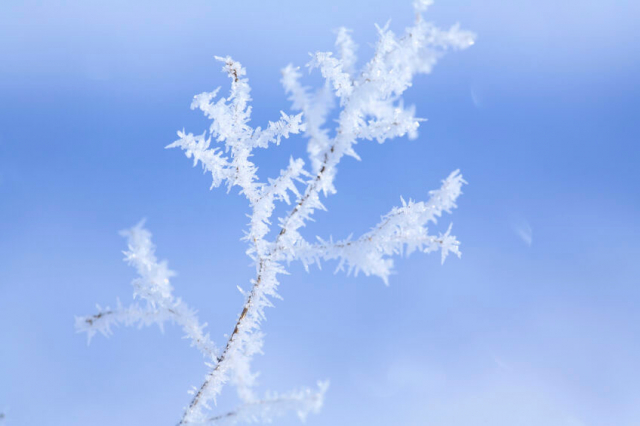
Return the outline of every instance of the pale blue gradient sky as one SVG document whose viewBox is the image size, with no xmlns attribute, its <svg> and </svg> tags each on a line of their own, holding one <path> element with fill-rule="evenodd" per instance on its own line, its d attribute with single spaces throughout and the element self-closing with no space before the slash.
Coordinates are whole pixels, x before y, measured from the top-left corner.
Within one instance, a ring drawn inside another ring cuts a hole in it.
<svg viewBox="0 0 640 426">
<path fill-rule="evenodd" d="M 452 220 L 464 254 L 440 267 L 438 255 L 400 258 L 389 288 L 374 278 L 333 275 L 331 266 L 308 274 L 297 264 L 282 281 L 283 300 L 267 313 L 265 355 L 256 359 L 263 389 L 286 390 L 327 378 L 332 382 L 322 414 L 308 418 L 308 426 L 349 424 L 437 426 L 640 425 L 640 265 L 640 211 L 637 100 L 640 94 L 640 54 L 637 45 L 638 4 L 624 1 L 456 1 L 438 2 L 429 18 L 447 27 L 457 21 L 480 36 L 471 50 L 446 56 L 430 76 L 418 78 L 406 97 L 426 119 L 418 140 L 359 144 L 362 163 L 347 158 L 338 171 L 338 194 L 326 200 L 329 213 L 318 213 L 307 234 L 340 237 L 365 231 L 404 196 L 422 200 L 451 171 L 459 167 L 469 182 L 454 214 L 438 224 L 443 230 Z M 373 24 L 388 21 L 399 31 L 413 19 L 410 1 L 189 1 L 6 1 L 0 4 L 0 405 L 8 413 L 7 425 L 172 425 L 205 371 L 200 357 L 174 329 L 119 330 L 108 340 L 98 335 L 90 346 L 73 330 L 73 316 L 93 313 L 95 303 L 130 302 L 133 271 L 121 261 L 124 242 L 116 232 L 147 217 L 161 256 L 176 270 L 175 292 L 199 310 L 217 342 L 230 330 L 243 301 L 235 285 L 247 285 L 253 271 L 239 239 L 246 220 L 246 202 L 233 191 L 208 190 L 210 181 L 179 152 L 163 150 L 181 128 L 201 133 L 207 122 L 188 107 L 193 94 L 228 84 L 212 55 L 231 55 L 247 67 L 254 97 L 254 123 L 263 125 L 289 107 L 279 83 L 279 70 L 289 62 L 303 66 L 309 51 L 332 49 L 335 27 L 350 26 L 366 60 L 376 35 Z M 278 148 L 256 155 L 263 175 L 274 175 L 291 155 L 304 155 L 304 141 L 294 137 Z M 221 409 L 234 401 L 228 391 L 220 401 Z M 277 424 L 299 424 L 292 416 Z"/>
</svg>

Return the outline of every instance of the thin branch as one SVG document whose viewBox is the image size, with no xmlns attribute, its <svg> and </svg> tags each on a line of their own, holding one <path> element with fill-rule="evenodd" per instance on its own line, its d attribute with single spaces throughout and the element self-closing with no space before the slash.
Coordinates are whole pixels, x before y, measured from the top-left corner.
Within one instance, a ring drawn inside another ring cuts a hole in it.
<svg viewBox="0 0 640 426">
<path fill-rule="evenodd" d="M 304 389 L 280 395 L 268 395 L 262 399 L 247 402 L 237 407 L 232 411 L 219 415 L 211 417 L 206 420 L 206 424 L 235 424 L 241 422 L 253 422 L 260 421 L 266 423 L 272 422 L 274 418 L 282 416 L 291 411 L 295 411 L 300 419 L 304 421 L 308 414 L 318 412 L 323 404 L 324 395 L 328 387 L 328 382 L 319 382 L 317 392 L 310 389 Z"/>
<path fill-rule="evenodd" d="M 174 298 L 170 278 L 176 274 L 169 269 L 166 262 L 158 260 L 155 255 L 155 246 L 151 240 L 151 233 L 144 228 L 144 220 L 134 227 L 120 233 L 128 239 L 128 249 L 125 253 L 125 260 L 137 270 L 139 277 L 133 280 L 134 295 L 143 299 L 147 305 L 144 309 L 135 304 L 127 308 L 123 308 L 119 301 L 116 309 L 112 310 L 108 308 L 104 311 L 98 306 L 99 313 L 92 316 L 76 318 L 76 328 L 78 332 L 87 332 L 89 340 L 98 331 L 107 336 L 111 333 L 110 326 L 120 323 L 131 325 L 137 323 L 141 325 L 149 325 L 156 322 L 160 327 L 165 320 L 172 320 L 181 326 L 185 334 L 202 353 L 213 361 L 217 359 L 217 350 L 214 343 L 204 331 L 207 323 L 200 323 L 195 312 L 179 299 Z"/>
<path fill-rule="evenodd" d="M 156 324 L 162 329 L 164 321 L 171 321 L 179 325 L 184 329 L 191 327 L 191 319 L 185 317 L 182 308 L 152 308 L 142 309 L 136 305 L 132 305 L 126 308 L 122 307 L 118 300 L 118 309 L 113 309 L 107 308 L 103 311 L 98 306 L 99 313 L 85 317 L 76 317 L 76 332 L 86 332 L 89 342 L 98 331 L 106 337 L 112 335 L 111 326 L 114 325 L 123 324 L 126 326 L 131 326 L 137 324 L 141 327 Z M 191 335 L 192 345 L 197 347 L 202 353 L 206 357 L 213 360 L 217 360 L 217 350 L 213 342 L 205 335 Z M 204 329 L 204 325 L 199 327 Z"/>
</svg>

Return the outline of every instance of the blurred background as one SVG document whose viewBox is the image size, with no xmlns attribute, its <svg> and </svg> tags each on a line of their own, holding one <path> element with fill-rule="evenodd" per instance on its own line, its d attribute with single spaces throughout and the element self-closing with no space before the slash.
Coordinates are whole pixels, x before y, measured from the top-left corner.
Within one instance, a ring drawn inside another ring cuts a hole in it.
<svg viewBox="0 0 640 426">
<path fill-rule="evenodd" d="M 261 389 L 284 391 L 330 378 L 324 411 L 307 419 L 308 426 L 323 425 L 640 425 L 640 245 L 639 138 L 640 52 L 637 47 L 638 3 L 624 1 L 552 0 L 484 1 L 452 0 L 435 3 L 426 16 L 445 28 L 457 22 L 479 34 L 475 47 L 445 56 L 430 76 L 418 76 L 405 98 L 426 121 L 416 141 L 362 142 L 356 147 L 363 161 L 344 159 L 337 174 L 338 193 L 325 200 L 328 212 L 318 212 L 304 234 L 340 238 L 365 232 L 402 197 L 422 200 L 454 169 L 460 168 L 468 183 L 453 215 L 444 217 L 436 228 L 441 232 L 453 221 L 453 232 L 462 242 L 462 259 L 451 257 L 441 267 L 439 254 L 396 259 L 396 272 L 387 288 L 378 278 L 333 274 L 333 265 L 307 273 L 295 263 L 279 288 L 284 299 L 267 312 L 265 355 L 255 358 Z M 116 232 L 146 218 L 161 257 L 176 271 L 175 293 L 197 309 L 217 343 L 230 333 L 243 301 L 235 286 L 248 286 L 254 272 L 241 241 L 248 206 L 237 190 L 209 189 L 210 180 L 177 150 L 164 150 L 181 128 L 199 134 L 209 125 L 199 112 L 188 109 L 193 95 L 229 84 L 213 55 L 231 55 L 247 67 L 254 100 L 253 126 L 263 125 L 291 108 L 280 85 L 280 69 L 289 63 L 304 66 L 309 52 L 333 49 L 335 28 L 353 28 L 361 63 L 369 58 L 377 35 L 373 24 L 390 21 L 397 33 L 414 20 L 410 1 L 351 0 L 295 1 L 60 1 L 4 0 L 0 5 L 0 406 L 8 425 L 174 425 L 190 398 L 186 390 L 200 383 L 206 371 L 200 354 L 188 345 L 177 328 L 117 329 L 110 339 L 97 335 L 90 345 L 74 329 L 74 315 L 94 314 L 96 304 L 130 303 L 135 271 L 122 262 L 125 241 Z M 255 157 L 263 177 L 276 175 L 291 155 L 305 156 L 305 140 L 295 137 Z M 235 403 L 233 389 L 227 388 L 218 403 L 221 412 Z M 277 424 L 300 424 L 293 414 Z M 317 85 L 317 74 L 306 81 Z"/>
</svg>

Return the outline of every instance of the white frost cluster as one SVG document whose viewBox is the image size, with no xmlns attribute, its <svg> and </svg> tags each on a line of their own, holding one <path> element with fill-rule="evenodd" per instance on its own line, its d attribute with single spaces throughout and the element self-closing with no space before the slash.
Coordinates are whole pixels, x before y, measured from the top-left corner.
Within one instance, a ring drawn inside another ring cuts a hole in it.
<svg viewBox="0 0 640 426">
<path fill-rule="evenodd" d="M 191 342 L 203 352 L 210 368 L 201 385 L 193 390 L 193 397 L 178 424 L 234 424 L 238 422 L 268 422 L 288 411 L 295 411 L 301 418 L 320 409 L 328 383 L 320 383 L 317 390 L 306 389 L 278 394 L 270 392 L 258 398 L 255 391 L 257 375 L 251 371 L 252 356 L 262 351 L 263 337 L 261 325 L 265 318 L 265 310 L 277 296 L 278 275 L 287 273 L 284 264 L 300 260 L 305 267 L 337 259 L 339 269 L 379 276 L 386 284 L 394 266 L 391 256 L 420 251 L 427 253 L 440 249 L 443 262 L 449 253 L 460 255 L 458 240 L 450 234 L 451 226 L 443 233 L 430 234 L 428 229 L 444 212 L 451 213 L 465 181 L 456 170 L 423 202 L 408 201 L 390 211 L 368 232 L 356 239 L 307 241 L 300 232 L 317 209 L 325 209 L 320 198 L 335 193 L 336 167 L 344 156 L 358 157 L 355 147 L 359 140 L 374 140 L 381 144 L 389 139 L 405 136 L 415 138 L 422 119 L 416 117 L 414 107 L 404 107 L 402 95 L 411 85 L 415 74 L 429 73 L 442 54 L 449 49 L 464 49 L 473 44 L 475 35 L 456 26 L 442 30 L 423 20 L 421 15 L 433 1 L 415 0 L 416 22 L 399 37 L 386 26 L 377 28 L 379 37 L 373 57 L 357 71 L 356 45 L 347 29 L 337 30 L 337 56 L 330 52 L 315 52 L 306 67 L 310 70 L 318 69 L 326 83 L 317 90 L 302 86 L 300 68 L 289 65 L 282 72 L 282 84 L 297 115 L 281 112 L 279 119 L 262 128 L 251 126 L 250 88 L 244 67 L 229 57 L 216 57 L 232 82 L 228 97 L 218 97 L 219 88 L 193 97 L 192 108 L 198 108 L 212 121 L 208 132 L 197 135 L 183 131 L 178 132 L 179 139 L 166 147 L 181 149 L 212 177 L 212 188 L 225 184 L 230 189 L 237 186 L 248 201 L 251 213 L 244 239 L 248 242 L 247 252 L 254 262 L 257 274 L 249 290 L 241 290 L 245 300 L 232 332 L 221 350 L 217 349 L 191 309 L 174 297 L 170 279 L 173 275 L 165 263 L 156 259 L 150 233 L 140 224 L 123 234 L 128 238 L 127 261 L 137 269 L 139 277 L 133 281 L 135 297 L 144 301 L 144 305 L 99 309 L 96 315 L 76 319 L 77 329 L 93 336 L 97 331 L 109 336 L 113 325 L 160 325 L 169 320 L 180 325 Z M 292 158 L 276 178 L 261 180 L 252 159 L 254 149 L 277 145 L 292 134 L 302 134 L 308 141 L 309 166 L 301 159 Z M 234 411 L 224 414 L 212 413 L 212 405 L 227 382 L 236 386 L 241 405 Z M 287 214 L 273 221 L 276 201 L 292 205 Z M 340 108 L 334 125 L 328 126 L 327 119 L 337 104 Z M 276 231 L 273 238 L 267 238 L 276 223 Z"/>
</svg>

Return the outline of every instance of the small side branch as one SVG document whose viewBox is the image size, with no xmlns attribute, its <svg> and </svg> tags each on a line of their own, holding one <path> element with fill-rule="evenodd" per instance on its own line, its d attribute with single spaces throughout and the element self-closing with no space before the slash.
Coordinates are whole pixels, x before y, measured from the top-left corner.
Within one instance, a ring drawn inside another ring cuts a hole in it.
<svg viewBox="0 0 640 426">
<path fill-rule="evenodd" d="M 455 237 L 450 235 L 451 225 L 445 233 L 438 236 L 429 235 L 426 224 L 435 222 L 444 211 L 449 212 L 456 206 L 455 201 L 461 193 L 461 187 L 465 182 L 457 169 L 444 181 L 441 188 L 430 192 L 431 198 L 426 202 L 403 201 L 402 207 L 396 207 L 383 217 L 381 222 L 368 232 L 356 240 L 347 239 L 337 242 L 320 240 L 318 244 L 302 244 L 288 260 L 300 259 L 307 268 L 312 263 L 320 264 L 321 260 L 339 259 L 338 270 L 346 269 L 357 274 L 360 270 L 367 275 L 378 275 L 386 284 L 394 263 L 389 257 L 393 255 L 409 254 L 417 250 L 427 253 L 440 249 L 442 253 L 442 263 L 450 252 L 460 256 L 459 243 Z"/>
<path fill-rule="evenodd" d="M 164 322 L 171 320 L 181 326 L 187 338 L 191 340 L 192 345 L 196 347 L 211 361 L 217 361 L 217 350 L 214 343 L 204 331 L 207 324 L 200 323 L 195 312 L 179 299 L 174 298 L 170 279 L 175 273 L 169 269 L 166 262 L 158 260 L 155 255 L 155 246 L 151 240 L 151 234 L 144 226 L 144 220 L 136 226 L 120 233 L 128 239 L 128 249 L 125 253 L 125 260 L 138 271 L 139 277 L 133 280 L 134 296 L 144 300 L 147 305 L 143 308 L 136 304 L 123 308 L 119 300 L 116 309 L 101 309 L 98 305 L 98 313 L 91 316 L 76 318 L 76 331 L 81 332 L 86 332 L 89 339 L 98 332 L 108 337 L 111 333 L 111 327 L 118 324 L 143 326 L 157 324 L 162 328 Z"/>
<path fill-rule="evenodd" d="M 251 160 L 253 148 L 267 148 L 270 143 L 280 144 L 281 139 L 305 131 L 305 125 L 302 121 L 302 115 L 288 115 L 282 112 L 279 121 L 270 122 L 264 130 L 259 127 L 255 129 L 248 124 L 251 118 L 250 93 L 251 89 L 246 76 L 246 70 L 240 63 L 228 57 L 216 57 L 217 60 L 224 63 L 223 69 L 231 80 L 231 89 L 228 97 L 217 99 L 219 88 L 211 92 L 204 92 L 194 97 L 191 107 L 200 109 L 212 122 L 209 129 L 210 136 L 203 135 L 195 136 L 190 133 L 178 132 L 180 139 L 165 148 L 179 147 L 183 149 L 188 158 L 194 157 L 194 165 L 201 161 L 206 171 L 211 172 L 213 180 L 212 188 L 226 181 L 228 188 L 238 186 L 252 204 L 259 198 L 261 189 L 264 184 L 260 183 L 257 174 L 257 168 Z M 210 148 L 211 138 L 224 143 L 226 157 L 216 148 Z"/>
<path fill-rule="evenodd" d="M 121 325 L 130 326 L 137 325 L 140 327 L 156 324 L 162 328 L 165 321 L 173 319 L 171 315 L 168 315 L 168 311 L 157 309 L 143 309 L 135 304 L 125 308 L 118 299 L 116 309 L 111 309 L 110 307 L 102 308 L 98 305 L 97 307 L 98 313 L 90 316 L 80 317 L 75 317 L 75 327 L 77 332 L 86 332 L 89 344 L 95 334 L 99 332 L 107 338 L 113 334 L 111 327 Z"/>
<path fill-rule="evenodd" d="M 271 423 L 275 418 L 283 416 L 290 412 L 295 412 L 303 422 L 309 414 L 318 413 L 324 403 L 324 396 L 328 387 L 328 382 L 319 382 L 317 391 L 312 390 L 307 388 L 282 394 L 268 394 L 262 399 L 248 402 L 238 407 L 233 411 L 207 419 L 206 424 L 215 425 L 233 425 L 239 423 Z"/>
</svg>

